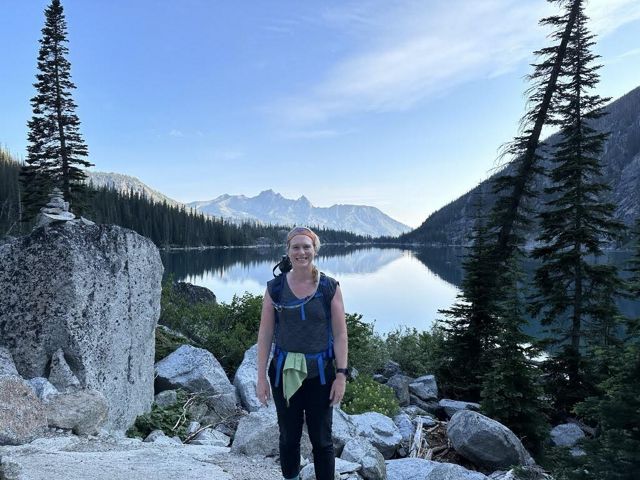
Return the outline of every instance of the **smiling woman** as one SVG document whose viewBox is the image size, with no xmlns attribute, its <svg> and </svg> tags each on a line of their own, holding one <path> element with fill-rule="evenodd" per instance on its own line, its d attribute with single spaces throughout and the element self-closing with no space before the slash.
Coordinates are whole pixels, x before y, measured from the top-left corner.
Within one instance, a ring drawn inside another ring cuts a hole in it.
<svg viewBox="0 0 640 480">
<path fill-rule="evenodd" d="M 285 479 L 297 479 L 300 471 L 300 443 L 303 424 L 305 420 L 313 449 L 315 471 L 317 480 L 329 480 L 334 478 L 335 456 L 332 438 L 332 405 L 338 404 L 344 396 L 347 376 L 347 330 L 342 295 L 338 282 L 318 271 L 313 262 L 320 246 L 320 239 L 311 229 L 298 227 L 290 231 L 287 237 L 287 254 L 289 262 L 281 262 L 282 273 L 268 283 L 264 297 L 258 339 L 258 368 L 256 392 L 260 401 L 265 405 L 270 395 L 269 383 L 267 379 L 267 361 L 272 341 L 275 345 L 273 358 L 268 370 L 268 375 L 277 412 L 280 432 L 279 444 L 281 469 Z"/>
</svg>

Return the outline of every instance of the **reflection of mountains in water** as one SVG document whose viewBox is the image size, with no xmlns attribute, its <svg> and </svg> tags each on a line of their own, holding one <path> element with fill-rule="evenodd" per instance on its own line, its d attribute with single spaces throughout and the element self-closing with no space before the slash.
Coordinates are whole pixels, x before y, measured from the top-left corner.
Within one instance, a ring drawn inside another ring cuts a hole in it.
<svg viewBox="0 0 640 480">
<path fill-rule="evenodd" d="M 190 250 L 186 251 L 163 251 L 161 255 L 165 270 L 165 276 L 172 274 L 175 280 L 181 280 L 190 276 L 215 275 L 232 275 L 242 269 L 245 276 L 247 272 L 270 271 L 279 260 L 284 252 L 279 248 L 233 248 L 225 249 Z M 396 248 L 379 248 L 352 246 L 339 246 L 330 245 L 322 247 L 318 256 L 317 262 L 320 269 L 330 271 L 336 274 L 367 274 L 374 273 L 403 255 L 403 251 Z"/>
</svg>

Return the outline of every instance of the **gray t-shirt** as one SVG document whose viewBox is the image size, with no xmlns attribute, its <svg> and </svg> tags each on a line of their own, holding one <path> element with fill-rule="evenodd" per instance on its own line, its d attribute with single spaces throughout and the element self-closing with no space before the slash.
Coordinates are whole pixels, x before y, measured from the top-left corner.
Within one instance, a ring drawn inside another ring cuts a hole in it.
<svg viewBox="0 0 640 480">
<path fill-rule="evenodd" d="M 322 297 L 316 297 L 304 304 L 305 320 L 302 319 L 301 308 L 287 308 L 277 313 L 279 319 L 274 336 L 275 343 L 285 351 L 304 353 L 316 353 L 325 351 L 328 347 L 329 337 L 328 324 Z M 285 276 L 284 283 L 279 302 L 286 305 L 299 300 L 291 290 Z M 318 366 L 315 358 L 307 359 L 307 378 L 318 376 Z M 334 293 L 338 283 L 335 279 L 327 276 L 332 294 Z M 273 280 L 268 283 L 268 287 L 270 295 L 273 284 Z"/>
</svg>

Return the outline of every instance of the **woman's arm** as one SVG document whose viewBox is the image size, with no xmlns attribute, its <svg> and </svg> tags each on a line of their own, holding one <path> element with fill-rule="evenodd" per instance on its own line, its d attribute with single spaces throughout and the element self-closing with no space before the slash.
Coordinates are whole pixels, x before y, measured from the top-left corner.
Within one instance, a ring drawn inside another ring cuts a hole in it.
<svg viewBox="0 0 640 480">
<path fill-rule="evenodd" d="M 347 368 L 348 364 L 348 338 L 343 299 L 339 284 L 331 303 L 331 312 L 332 328 L 334 340 L 334 349 L 336 365 L 337 368 Z M 340 373 L 336 375 L 336 380 L 332 386 L 330 398 L 334 405 L 339 403 L 343 397 L 346 385 L 346 376 Z"/>
<path fill-rule="evenodd" d="M 270 394 L 266 375 L 268 358 L 270 353 L 274 330 L 275 322 L 275 315 L 271 297 L 266 289 L 263 299 L 260 324 L 258 335 L 257 360 L 257 378 L 256 393 L 260 402 L 265 406 Z"/>
</svg>

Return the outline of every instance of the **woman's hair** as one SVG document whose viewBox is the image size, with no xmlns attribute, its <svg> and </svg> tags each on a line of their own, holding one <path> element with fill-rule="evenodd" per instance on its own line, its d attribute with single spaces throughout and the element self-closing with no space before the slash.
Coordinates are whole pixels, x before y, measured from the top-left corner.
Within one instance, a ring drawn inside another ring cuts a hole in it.
<svg viewBox="0 0 640 480">
<path fill-rule="evenodd" d="M 292 238 L 298 235 L 304 235 L 311 239 L 315 253 L 316 255 L 320 248 L 321 244 L 318 235 L 309 228 L 305 227 L 295 227 L 287 234 L 286 247 L 288 252 L 290 246 L 290 242 Z M 319 277 L 319 273 L 317 268 L 314 264 L 312 267 L 312 273 L 314 281 L 317 282 Z"/>
</svg>

